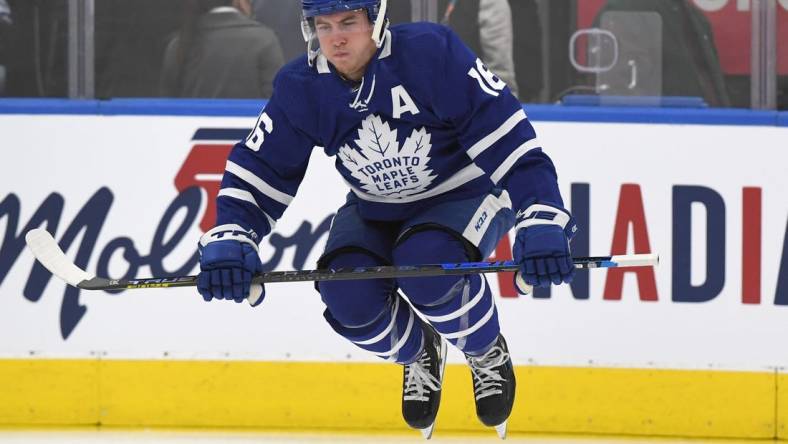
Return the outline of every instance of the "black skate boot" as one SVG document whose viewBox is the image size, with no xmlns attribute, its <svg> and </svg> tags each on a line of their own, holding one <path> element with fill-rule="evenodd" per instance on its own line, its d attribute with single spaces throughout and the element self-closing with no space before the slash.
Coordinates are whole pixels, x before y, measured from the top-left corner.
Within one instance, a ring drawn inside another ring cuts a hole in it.
<svg viewBox="0 0 788 444">
<path fill-rule="evenodd" d="M 441 391 L 447 348 L 445 342 L 433 328 L 425 325 L 423 329 L 424 341 L 424 348 L 421 355 L 417 361 L 404 366 L 404 373 L 402 407 L 403 417 L 410 427 L 420 430 L 425 439 L 430 439 L 440 403 Z"/>
<path fill-rule="evenodd" d="M 502 440 L 506 438 L 506 422 L 511 412 L 514 402 L 516 382 L 513 367 L 505 340 L 500 334 L 491 349 L 483 355 L 478 357 L 465 355 L 472 372 L 477 417 L 487 426 L 494 427 Z"/>
</svg>

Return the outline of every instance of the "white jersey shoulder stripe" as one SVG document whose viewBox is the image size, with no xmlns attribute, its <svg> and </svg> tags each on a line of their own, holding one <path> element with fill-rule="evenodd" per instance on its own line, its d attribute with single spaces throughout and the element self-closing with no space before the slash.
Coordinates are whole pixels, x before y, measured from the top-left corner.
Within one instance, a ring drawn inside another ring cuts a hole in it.
<svg viewBox="0 0 788 444">
<path fill-rule="evenodd" d="M 521 121 L 526 119 L 527 117 L 524 110 L 520 109 L 509 118 L 498 128 L 483 138 L 471 147 L 467 152 L 471 159 L 475 159 L 479 155 L 494 144 L 499 140 L 506 135 Z"/>
<path fill-rule="evenodd" d="M 256 175 L 233 162 L 228 160 L 226 164 L 225 170 L 236 176 L 251 185 L 263 194 L 276 201 L 288 206 L 292 202 L 293 197 L 274 188 Z"/>
</svg>

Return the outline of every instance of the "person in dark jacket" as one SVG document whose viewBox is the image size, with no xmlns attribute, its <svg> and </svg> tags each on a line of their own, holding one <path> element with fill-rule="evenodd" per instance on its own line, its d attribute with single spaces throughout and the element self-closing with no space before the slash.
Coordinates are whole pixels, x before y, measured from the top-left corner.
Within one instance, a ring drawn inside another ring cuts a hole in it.
<svg viewBox="0 0 788 444">
<path fill-rule="evenodd" d="M 274 75 L 285 64 L 278 38 L 271 29 L 251 19 L 252 6 L 248 0 L 192 0 L 186 3 L 187 10 L 184 24 L 177 36 L 170 42 L 165 53 L 161 84 L 162 95 L 169 97 L 217 98 L 269 98 L 272 92 Z"/>
<path fill-rule="evenodd" d="M 535 103 L 540 101 L 540 93 L 544 87 L 543 62 L 543 52 L 542 45 L 543 39 L 542 26 L 540 22 L 538 7 L 536 0 L 508 0 L 511 10 L 513 28 L 513 53 L 515 77 L 518 88 L 518 97 L 521 102 Z"/>
<path fill-rule="evenodd" d="M 186 0 L 101 0 L 95 3 L 95 92 L 97 98 L 130 97 L 154 97 L 159 95 L 163 57 L 168 43 L 182 24 L 184 7 Z"/>
<path fill-rule="evenodd" d="M 4 95 L 5 86 L 6 70 L 5 64 L 6 62 L 5 46 L 7 45 L 7 38 L 8 30 L 12 24 L 10 8 L 6 0 L 0 0 L 0 96 Z"/>
<path fill-rule="evenodd" d="M 253 3 L 253 18 L 264 25 L 270 27 L 276 34 L 279 40 L 286 61 L 294 59 L 301 55 L 305 52 L 304 45 L 304 38 L 300 28 L 301 18 L 301 3 L 294 1 L 270 0 L 255 0 Z"/>
</svg>

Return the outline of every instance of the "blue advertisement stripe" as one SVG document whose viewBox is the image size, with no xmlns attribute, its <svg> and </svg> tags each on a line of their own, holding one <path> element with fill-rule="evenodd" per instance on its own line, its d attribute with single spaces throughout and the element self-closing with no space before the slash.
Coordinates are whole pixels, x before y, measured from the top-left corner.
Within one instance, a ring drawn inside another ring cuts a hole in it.
<svg viewBox="0 0 788 444">
<path fill-rule="evenodd" d="M 6 99 L 0 98 L 0 114 L 18 114 L 22 115 L 39 114 L 58 114 L 85 115 L 98 114 L 97 101 L 89 100 L 47 99 Z"/>
<path fill-rule="evenodd" d="M 524 106 L 530 119 L 534 121 L 632 123 L 661 124 L 738 125 L 761 126 L 779 126 L 788 127 L 788 111 L 770 111 L 723 108 L 683 108 L 624 106 L 562 105 L 528 104 Z M 109 115 L 151 115 L 174 116 L 238 117 L 256 117 L 268 101 L 260 99 L 118 99 L 105 100 L 25 99 L 0 99 L 0 114 Z"/>
<path fill-rule="evenodd" d="M 268 101 L 259 99 L 137 99 L 114 99 L 103 101 L 98 101 L 98 114 L 109 115 L 160 115 L 181 116 L 256 117 Z M 250 126 L 254 125 L 253 121 Z"/>
<path fill-rule="evenodd" d="M 245 138 L 249 133 L 251 129 L 233 129 L 211 128 L 201 128 L 196 131 L 192 141 L 202 141 L 221 140 L 225 141 L 230 140 L 239 141 Z"/>
<path fill-rule="evenodd" d="M 627 106 L 685 108 L 708 108 L 707 104 L 701 97 L 685 96 L 615 96 L 607 95 L 603 96 L 595 95 L 572 94 L 563 96 L 560 102 L 565 105 L 576 106 Z"/>
<path fill-rule="evenodd" d="M 710 108 L 681 108 L 590 106 L 534 105 L 526 105 L 525 108 L 530 120 L 536 121 L 601 122 L 617 123 L 677 124 L 726 125 L 771 126 L 788 126 L 788 112 L 763 111 L 759 110 Z"/>
</svg>

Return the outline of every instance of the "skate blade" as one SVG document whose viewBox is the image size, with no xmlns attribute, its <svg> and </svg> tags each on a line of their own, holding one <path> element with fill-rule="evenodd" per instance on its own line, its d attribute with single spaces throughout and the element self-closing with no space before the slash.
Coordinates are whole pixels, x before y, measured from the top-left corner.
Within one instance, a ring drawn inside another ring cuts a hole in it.
<svg viewBox="0 0 788 444">
<path fill-rule="evenodd" d="M 507 423 L 505 420 L 503 423 L 496 426 L 495 425 L 495 429 L 500 439 L 506 439 L 507 431 Z"/>
<path fill-rule="evenodd" d="M 428 427 L 423 429 L 419 429 L 424 439 L 430 440 L 434 430 L 435 422 Z"/>
</svg>

